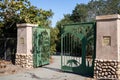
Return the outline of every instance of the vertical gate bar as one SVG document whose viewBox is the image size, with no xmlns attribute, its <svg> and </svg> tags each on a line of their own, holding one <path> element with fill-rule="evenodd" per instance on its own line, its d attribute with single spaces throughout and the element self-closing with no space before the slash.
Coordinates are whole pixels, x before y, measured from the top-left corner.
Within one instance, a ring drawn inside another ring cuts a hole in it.
<svg viewBox="0 0 120 80">
<path fill-rule="evenodd" d="M 75 45 L 76 49 L 76 57 L 75 57 L 77 61 L 77 36 L 76 38 L 76 47 Z"/>
<path fill-rule="evenodd" d="M 81 40 L 79 40 L 80 48 L 80 58 L 79 56 L 80 63 L 83 61 L 81 60 L 82 58 L 81 59 L 82 55 L 82 45 Z"/>
<path fill-rule="evenodd" d="M 77 60 L 77 51 L 76 53 L 77 49 L 77 41 L 75 36 L 75 60 Z"/>
<path fill-rule="evenodd" d="M 96 24 L 95 22 L 92 26 L 94 31 L 93 36 L 94 34 L 94 45 L 93 43 L 94 47 L 94 52 L 92 57 L 93 59 L 92 65 L 94 66 L 94 62 L 96 55 Z"/>
<path fill-rule="evenodd" d="M 74 44 L 73 42 L 74 48 L 74 54 L 75 56 L 75 36 L 74 39 Z M 74 56 L 72 56 L 72 57 L 74 60 Z"/>
<path fill-rule="evenodd" d="M 68 33 L 66 36 L 66 43 L 65 41 L 66 45 L 66 59 L 65 57 L 66 61 L 67 64 L 67 56 L 68 52 L 67 54 L 68 50 L 68 42 L 67 44 L 68 38 L 67 40 L 68 36 Z"/>
<path fill-rule="evenodd" d="M 62 44 L 63 45 L 63 65 L 64 65 L 64 37 L 63 37 L 63 44 Z M 64 35 L 63 35 L 64 36 Z"/>
<path fill-rule="evenodd" d="M 71 35 L 70 33 L 69 35 L 69 61 L 70 59 L 71 48 L 71 42 L 70 44 L 71 41 L 71 37 L 70 39 Z"/>
<path fill-rule="evenodd" d="M 67 35 L 66 33 L 65 42 L 65 66 L 66 64 L 67 55 L 66 57 L 67 50 Z"/>
<path fill-rule="evenodd" d="M 75 41 L 76 35 L 74 38 L 74 59 L 75 61 L 76 51 L 76 46 Z"/>
<path fill-rule="evenodd" d="M 76 62 L 77 60 L 77 36 L 76 38 Z"/>
<path fill-rule="evenodd" d="M 73 58 L 75 59 L 76 52 L 75 43 L 75 35 L 74 38 L 74 57 Z"/>
<path fill-rule="evenodd" d="M 76 52 L 75 51 L 76 47 L 75 49 L 75 35 L 74 38 L 74 57 L 73 58 L 75 59 Z"/>
<path fill-rule="evenodd" d="M 77 39 L 79 38 L 76 38 L 76 60 L 79 58 L 77 57 L 78 55 L 77 51 L 78 47 L 78 40 Z"/>
<path fill-rule="evenodd" d="M 77 39 L 77 62 L 78 60 L 78 37 Z"/>
<path fill-rule="evenodd" d="M 67 60 L 69 60 L 69 32 L 68 34 L 67 37 L 68 35 L 67 40 L 67 53 L 68 51 L 67 56 Z"/>
<path fill-rule="evenodd" d="M 69 39 L 68 41 L 69 35 L 67 33 L 67 38 L 66 42 L 67 46 L 66 48 L 67 48 L 66 60 L 66 64 L 67 63 L 69 51 L 69 41 L 68 43 Z"/>
<path fill-rule="evenodd" d="M 64 66 L 65 64 L 65 37 L 63 38 L 64 44 L 64 50 L 63 54 L 64 58 Z"/>
<path fill-rule="evenodd" d="M 68 33 L 68 46 L 69 44 L 68 48 L 68 52 L 69 56 L 68 54 L 68 60 L 70 60 L 70 33 Z"/>
<path fill-rule="evenodd" d="M 66 43 L 65 41 L 66 45 L 66 48 L 65 46 L 66 50 L 65 55 L 66 56 L 65 61 L 66 64 L 67 62 L 67 56 L 68 52 L 67 54 L 68 49 L 67 51 L 68 46 L 67 39 L 68 41 L 67 37 L 68 39 L 68 34 L 66 34 Z"/>
<path fill-rule="evenodd" d="M 72 35 L 72 50 L 71 59 L 73 59 L 74 49 L 74 35 Z"/>
<path fill-rule="evenodd" d="M 76 35 L 75 37 L 75 44 L 74 42 L 75 46 L 75 54 L 74 58 L 76 61 Z"/>
<path fill-rule="evenodd" d="M 66 35 L 65 37 L 65 45 L 64 56 L 64 65 L 66 62 Z"/>
<path fill-rule="evenodd" d="M 79 57 L 78 55 L 78 60 L 81 65 L 80 59 L 80 56 Z M 79 41 L 81 40 L 78 40 L 78 48 L 79 48 L 80 44 Z M 78 51 L 79 55 L 81 54 L 80 50 L 78 49 Z"/>
<path fill-rule="evenodd" d="M 64 49 L 63 42 L 63 38 L 61 36 L 61 69 L 63 65 L 63 47 Z"/>
<path fill-rule="evenodd" d="M 68 45 L 67 49 L 68 51 L 67 58 L 69 61 L 69 45 L 70 47 L 69 42 L 69 32 L 68 34 L 68 42 L 67 40 Z"/>
<path fill-rule="evenodd" d="M 82 62 L 83 66 L 85 66 L 86 60 L 85 56 L 86 58 L 86 38 L 85 36 L 82 40 L 83 45 L 82 46 Z"/>
<path fill-rule="evenodd" d="M 76 46 L 76 58 L 75 56 L 76 59 L 74 60 L 77 60 L 77 36 L 76 38 L 76 44 L 75 42 Z"/>
<path fill-rule="evenodd" d="M 65 65 L 66 63 L 66 34 L 65 37 L 65 50 L 64 54 L 65 60 Z"/>
<path fill-rule="evenodd" d="M 72 50 L 72 33 L 71 35 L 71 39 L 70 37 L 71 41 L 71 43 L 70 41 L 71 46 L 70 49 L 71 47 L 70 59 L 73 59 L 71 58 Z"/>
<path fill-rule="evenodd" d="M 71 59 L 73 59 L 74 51 L 74 34 L 73 36 L 73 40 L 72 45 L 73 43 L 72 48 L 72 52 Z"/>
<path fill-rule="evenodd" d="M 51 36 L 50 31 L 49 29 L 49 59 L 50 57 L 50 46 L 51 42 L 50 41 L 51 39 L 50 34 Z M 50 64 L 50 59 L 49 62 Z"/>
</svg>

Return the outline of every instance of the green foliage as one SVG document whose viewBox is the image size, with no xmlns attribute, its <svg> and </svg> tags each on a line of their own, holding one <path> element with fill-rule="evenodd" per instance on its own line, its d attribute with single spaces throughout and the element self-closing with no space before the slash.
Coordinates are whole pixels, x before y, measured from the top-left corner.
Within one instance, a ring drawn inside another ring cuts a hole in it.
<svg viewBox="0 0 120 80">
<path fill-rule="evenodd" d="M 58 39 L 57 34 L 58 36 L 59 30 L 56 28 L 50 28 L 51 33 L 50 31 L 51 38 L 50 41 L 51 39 L 50 43 L 50 47 L 51 45 L 50 50 L 51 52 L 49 53 L 54 54 L 56 51 L 56 42 Z"/>
<path fill-rule="evenodd" d="M 2 2 L 0 2 L 0 28 L 2 29 L 0 29 L 2 33 L 1 34 L 5 37 L 7 37 L 11 35 L 13 38 L 13 36 L 16 37 L 16 34 L 15 33 L 17 32 L 16 28 L 16 24 L 18 21 L 19 17 L 18 12 L 20 9 L 21 8 L 26 5 L 22 5 L 24 4 L 21 2 L 22 1 L 16 2 L 13 0 L 5 0 Z M 26 1 L 25 3 L 27 3 Z"/>
<path fill-rule="evenodd" d="M 40 9 L 35 8 L 37 7 L 31 6 L 28 8 L 23 8 L 25 9 L 21 10 L 20 17 L 21 20 L 27 22 L 25 23 L 30 23 L 39 24 L 39 26 L 49 27 L 51 23 L 51 21 L 49 19 L 53 14 L 51 10 L 49 11 L 47 11 Z"/>
<path fill-rule="evenodd" d="M 39 24 L 40 26 L 49 27 L 50 27 L 51 22 L 50 20 L 50 16 L 51 18 L 53 14 L 51 10 L 47 11 L 40 9 L 36 8 L 36 7 L 31 5 L 31 3 L 27 0 L 22 0 L 18 1 L 12 0 L 5 0 L 1 2 L 0 3 L 0 29 L 1 35 L 5 36 L 3 37 L 16 37 L 17 35 L 16 36 L 17 32 L 17 29 L 16 24 L 19 23 L 28 23 Z M 9 36 L 8 35 L 9 33 Z"/>
<path fill-rule="evenodd" d="M 90 21 L 95 20 L 95 17 L 100 15 L 104 15 L 115 14 L 120 14 L 120 0 L 91 0 L 88 4 L 88 13 L 89 17 L 88 15 Z"/>
<path fill-rule="evenodd" d="M 85 4 L 77 4 L 71 15 L 71 20 L 75 22 L 82 22 L 86 21 L 87 15 L 87 5 Z"/>
<path fill-rule="evenodd" d="M 69 14 L 64 15 L 64 18 L 61 20 L 57 22 L 56 27 L 56 29 L 57 27 L 59 32 L 57 36 L 58 40 L 56 42 L 56 46 L 57 52 L 61 52 L 61 35 L 64 27 L 62 26 L 65 24 L 73 23 L 73 22 L 70 17 L 72 16 Z"/>
<path fill-rule="evenodd" d="M 16 24 L 19 23 L 27 23 L 38 24 L 38 25 L 43 27 L 48 28 L 51 26 L 51 22 L 50 18 L 51 18 L 53 14 L 52 10 L 47 11 L 42 9 L 38 9 L 38 8 L 32 5 L 31 4 L 29 1 L 30 0 L 22 0 L 18 1 L 12 0 L 5 0 L 1 2 L 0 3 L 0 35 L 4 37 L 15 37 L 16 39 L 17 35 L 17 29 Z M 51 53 L 55 52 L 56 50 L 56 46 L 55 42 L 57 37 L 56 36 L 58 32 L 58 30 L 56 29 L 52 29 L 51 27 Z"/>
<path fill-rule="evenodd" d="M 73 10 L 71 14 L 68 14 L 64 15 L 64 18 L 57 22 L 56 26 L 58 29 L 60 33 L 58 33 L 57 38 L 58 36 L 57 45 L 57 51 L 60 52 L 61 50 L 60 51 L 61 41 L 61 35 L 64 27 L 61 25 L 72 23 L 86 22 L 95 21 L 95 17 L 101 15 L 117 14 L 120 14 L 120 0 L 91 0 L 87 3 L 89 4 L 77 4 Z M 88 48 L 90 47 L 89 44 L 90 46 L 93 42 L 92 40 L 88 43 L 87 50 L 90 51 L 86 53 L 89 53 L 90 52 L 92 48 Z"/>
</svg>

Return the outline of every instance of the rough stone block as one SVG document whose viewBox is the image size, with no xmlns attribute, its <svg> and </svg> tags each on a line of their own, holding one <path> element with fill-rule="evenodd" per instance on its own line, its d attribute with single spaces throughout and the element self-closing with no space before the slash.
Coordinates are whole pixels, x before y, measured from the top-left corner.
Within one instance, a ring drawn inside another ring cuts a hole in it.
<svg viewBox="0 0 120 80">
<path fill-rule="evenodd" d="M 24 68 L 31 68 L 33 67 L 33 61 L 32 54 L 27 55 L 29 54 L 18 54 L 17 52 L 16 57 L 17 57 L 16 61 L 16 65 L 19 65 Z M 28 57 L 28 58 L 27 59 L 27 57 Z M 29 67 L 29 66 L 30 66 L 31 67 Z"/>
<path fill-rule="evenodd" d="M 95 73 L 94 77 L 100 79 L 106 79 L 104 78 L 108 79 L 112 79 L 110 78 L 114 79 L 118 78 L 118 74 L 120 74 L 120 70 L 118 68 L 118 61 L 113 60 L 115 61 L 109 60 L 96 60 L 95 62 L 97 63 L 94 63 L 98 65 L 94 66 L 95 68 L 94 69 L 94 73 Z"/>
</svg>

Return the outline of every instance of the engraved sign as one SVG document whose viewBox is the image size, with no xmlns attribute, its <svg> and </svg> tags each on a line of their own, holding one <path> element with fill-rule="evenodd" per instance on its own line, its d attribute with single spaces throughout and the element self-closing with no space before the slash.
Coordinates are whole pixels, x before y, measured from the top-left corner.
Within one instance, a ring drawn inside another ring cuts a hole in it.
<svg viewBox="0 0 120 80">
<path fill-rule="evenodd" d="M 111 37 L 109 36 L 103 36 L 103 43 L 102 41 L 103 45 L 104 46 L 110 46 L 111 44 Z"/>
<path fill-rule="evenodd" d="M 24 38 L 22 36 L 20 39 L 20 44 L 24 44 Z"/>
</svg>

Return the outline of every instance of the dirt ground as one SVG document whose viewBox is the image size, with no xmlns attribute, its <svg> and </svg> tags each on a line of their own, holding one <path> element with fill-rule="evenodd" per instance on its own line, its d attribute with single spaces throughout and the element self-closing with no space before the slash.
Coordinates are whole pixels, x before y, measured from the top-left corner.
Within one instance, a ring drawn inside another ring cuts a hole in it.
<svg viewBox="0 0 120 80">
<path fill-rule="evenodd" d="M 42 67 L 30 69 L 24 69 L 19 66 L 14 65 L 10 62 L 2 60 L 0 60 L 0 80 L 95 80 L 93 79 L 79 75 L 74 74 L 70 73 L 62 72 L 60 68 L 61 67 L 60 63 L 61 59 L 60 61 L 60 56 L 52 56 L 52 59 L 49 61 L 52 62 L 48 65 Z"/>
<path fill-rule="evenodd" d="M 23 72 L 27 70 L 29 69 L 25 69 L 17 65 L 12 64 L 12 62 L 10 61 L 0 60 L 0 76 L 4 76 L 18 73 Z M 54 60 L 55 59 L 51 57 L 50 60 L 50 64 L 52 64 Z"/>
<path fill-rule="evenodd" d="M 0 60 L 0 76 L 11 75 L 9 74 L 14 74 L 25 71 L 27 69 L 23 69 L 22 67 L 15 65 L 12 64 L 12 62 L 3 60 Z"/>
</svg>

